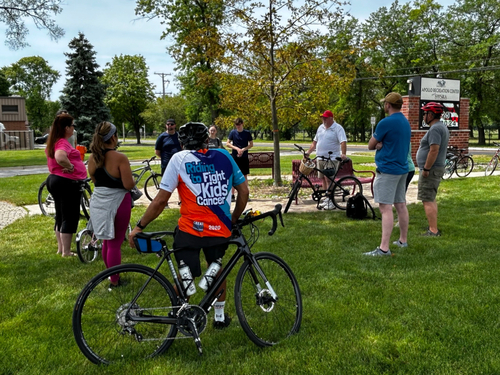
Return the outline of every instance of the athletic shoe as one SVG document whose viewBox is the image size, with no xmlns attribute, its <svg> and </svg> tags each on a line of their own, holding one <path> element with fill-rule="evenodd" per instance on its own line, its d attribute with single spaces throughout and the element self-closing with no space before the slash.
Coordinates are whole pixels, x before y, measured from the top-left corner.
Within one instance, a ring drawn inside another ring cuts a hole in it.
<svg viewBox="0 0 500 375">
<path fill-rule="evenodd" d="M 232 319 L 231 319 L 227 313 L 225 313 L 224 316 L 224 321 L 214 321 L 213 323 L 213 327 L 218 330 L 221 330 L 227 328 L 230 324 Z"/>
<path fill-rule="evenodd" d="M 363 253 L 363 255 L 372 256 L 392 256 L 392 254 L 390 250 L 389 250 L 386 252 L 382 251 L 378 246 L 375 250 L 369 252 Z"/>
<path fill-rule="evenodd" d="M 394 240 L 393 244 L 396 245 L 401 248 L 407 248 L 408 246 L 407 242 L 404 242 L 404 243 L 399 240 L 395 241 Z"/>
<path fill-rule="evenodd" d="M 320 204 L 318 208 L 321 210 L 332 210 L 336 208 L 332 201 L 330 200 L 321 205 Z"/>
<path fill-rule="evenodd" d="M 439 229 L 437 233 L 432 232 L 429 228 L 425 233 L 422 234 L 422 236 L 431 237 L 436 237 L 441 236 L 441 232 Z"/>
</svg>

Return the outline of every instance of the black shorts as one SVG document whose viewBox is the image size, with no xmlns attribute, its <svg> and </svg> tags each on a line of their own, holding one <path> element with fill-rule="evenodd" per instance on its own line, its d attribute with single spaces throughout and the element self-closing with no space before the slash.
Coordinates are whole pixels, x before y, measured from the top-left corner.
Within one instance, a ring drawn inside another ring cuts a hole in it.
<svg viewBox="0 0 500 375">
<path fill-rule="evenodd" d="M 185 264 L 189 266 L 193 277 L 197 277 L 201 276 L 200 256 L 200 250 L 203 249 L 206 261 L 209 264 L 220 258 L 223 258 L 228 247 L 229 243 L 229 238 L 217 237 L 197 237 L 181 231 L 176 227 L 175 231 L 173 248 L 178 250 L 175 251 L 175 257 L 178 264 L 182 259 Z"/>
<path fill-rule="evenodd" d="M 245 155 L 241 157 L 238 157 L 233 155 L 233 158 L 240 169 L 243 175 L 245 175 L 245 176 L 249 174 L 249 162 L 248 155 Z"/>
</svg>

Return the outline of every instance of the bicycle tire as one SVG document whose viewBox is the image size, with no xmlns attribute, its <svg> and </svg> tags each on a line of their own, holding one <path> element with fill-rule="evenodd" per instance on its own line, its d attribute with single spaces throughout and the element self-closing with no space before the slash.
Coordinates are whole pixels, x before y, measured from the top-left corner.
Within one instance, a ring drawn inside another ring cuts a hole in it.
<svg viewBox="0 0 500 375">
<path fill-rule="evenodd" d="M 356 177 L 352 176 L 346 176 L 339 179 L 335 184 L 333 190 L 331 199 L 336 207 L 341 210 L 346 210 L 347 208 L 348 199 L 353 196 L 357 193 L 363 193 L 363 188 L 361 183 Z"/>
<path fill-rule="evenodd" d="M 97 259 L 99 254 L 102 249 L 102 241 L 94 237 L 93 232 L 87 229 L 84 229 L 78 233 L 76 237 L 76 244 L 77 254 L 79 258 L 82 263 L 90 263 Z"/>
<path fill-rule="evenodd" d="M 448 159 L 446 159 L 445 162 L 445 166 L 444 173 L 442 177 L 442 179 L 450 179 L 453 174 L 455 170 L 455 161 Z"/>
<path fill-rule="evenodd" d="M 301 185 L 301 180 L 299 179 L 298 178 L 292 186 L 292 188 L 289 194 L 289 198 L 287 203 L 283 212 L 286 213 L 287 213 L 291 205 L 291 204 L 296 198 Z"/>
<path fill-rule="evenodd" d="M 148 199 L 151 201 L 156 197 L 159 191 L 159 186 L 158 175 L 154 174 L 153 173 L 146 181 L 144 187 L 144 191 Z"/>
<path fill-rule="evenodd" d="M 47 188 L 47 181 L 43 181 L 39 188 L 38 195 L 38 201 L 39 207 L 43 215 L 53 217 L 55 216 L 55 202 L 52 196 L 49 192 Z"/>
<path fill-rule="evenodd" d="M 467 177 L 472 171 L 474 167 L 474 162 L 472 157 L 467 155 L 468 156 L 464 156 L 457 161 L 456 172 L 457 176 L 462 177 Z"/>
<path fill-rule="evenodd" d="M 498 164 L 498 157 L 496 156 L 494 156 L 490 161 L 486 167 L 485 172 L 485 176 L 489 176 L 493 174 Z"/>
<path fill-rule="evenodd" d="M 78 298 L 73 311 L 72 322 L 73 333 L 78 346 L 84 355 L 92 362 L 96 364 L 108 364 L 120 361 L 131 361 L 153 357 L 161 354 L 169 348 L 177 333 L 177 325 L 134 322 L 128 321 L 124 313 L 140 289 L 154 272 L 151 268 L 136 264 L 127 264 L 113 267 L 98 274 L 85 286 Z M 173 311 L 177 297 L 171 284 L 161 273 L 156 273 L 137 300 L 130 313 L 143 316 L 164 316 Z M 108 277 L 120 273 L 121 286 L 110 289 Z"/>
<path fill-rule="evenodd" d="M 81 201 L 81 211 L 83 216 L 88 220 L 89 220 L 90 216 L 90 198 L 92 194 L 92 190 L 88 184 L 86 184 L 82 192 Z"/>
<path fill-rule="evenodd" d="M 263 272 L 278 297 L 275 301 L 271 297 L 269 290 L 261 276 L 250 261 L 246 260 L 241 267 L 237 275 L 235 285 L 235 303 L 237 316 L 244 331 L 253 343 L 261 347 L 271 346 L 276 344 L 299 331 L 302 317 L 302 299 L 298 283 L 292 271 L 285 261 L 273 254 L 264 252 L 254 254 L 254 258 Z"/>
</svg>

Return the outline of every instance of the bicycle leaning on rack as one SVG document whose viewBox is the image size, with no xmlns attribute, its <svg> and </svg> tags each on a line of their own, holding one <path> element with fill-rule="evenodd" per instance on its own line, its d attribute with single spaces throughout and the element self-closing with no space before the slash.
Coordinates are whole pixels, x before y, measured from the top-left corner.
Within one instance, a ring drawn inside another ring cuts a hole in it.
<svg viewBox="0 0 500 375">
<path fill-rule="evenodd" d="M 150 176 L 146 180 L 144 186 L 144 191 L 148 199 L 151 201 L 155 198 L 159 191 L 161 178 L 161 174 L 154 171 L 151 166 L 151 162 L 157 157 L 153 156 L 151 159 L 142 161 L 145 165 L 139 168 L 132 170 L 132 174 L 136 184 L 140 181 L 146 172 L 150 171 Z M 140 173 L 138 174 L 138 170 Z"/>
<path fill-rule="evenodd" d="M 47 182 L 46 180 L 42 182 L 39 188 L 38 195 L 38 201 L 39 207 L 42 213 L 46 216 L 55 216 L 55 202 L 52 196 L 49 192 L 47 188 Z M 92 179 L 88 178 L 80 181 L 80 187 L 82 192 L 81 203 L 81 211 L 83 216 L 87 219 L 90 217 L 89 212 L 90 198 L 92 194 L 92 190 L 89 183 Z"/>
<path fill-rule="evenodd" d="M 332 201 L 336 208 L 343 210 L 347 210 L 347 202 L 350 197 L 357 193 L 363 193 L 362 183 L 354 176 L 346 176 L 336 180 L 336 177 L 342 165 L 351 160 L 347 159 L 336 158 L 340 163 L 339 168 L 329 168 L 321 170 L 316 167 L 315 160 L 319 158 L 333 163 L 331 156 L 331 151 L 328 158 L 318 156 L 313 159 L 306 157 L 306 152 L 301 146 L 294 144 L 297 149 L 303 153 L 303 159 L 299 171 L 299 175 L 297 179 L 292 185 L 285 208 L 284 213 L 287 213 L 293 201 L 297 199 L 297 195 L 305 180 L 307 185 L 313 190 L 312 195 L 312 199 L 317 202 L 317 208 L 320 209 L 319 205 L 322 198 L 328 198 Z M 327 190 L 320 189 L 320 186 L 312 183 L 308 176 L 313 171 L 317 171 L 325 175 L 331 181 Z"/>
<path fill-rule="evenodd" d="M 497 166 L 499 161 L 500 149 L 500 144 L 494 142 L 494 145 L 498 147 L 495 154 L 490 161 L 486 167 L 485 172 L 485 176 L 489 176 L 493 174 L 496 169 Z"/>
<path fill-rule="evenodd" d="M 179 331 L 184 335 L 178 338 L 193 338 L 200 355 L 202 351 L 200 336 L 207 326 L 207 315 L 222 292 L 218 289 L 242 257 L 244 261 L 236 277 L 234 293 L 236 312 L 243 330 L 255 344 L 262 347 L 275 345 L 300 330 L 302 315 L 302 301 L 299 286 L 291 268 L 279 257 L 269 252 L 252 253 L 251 249 L 259 237 L 259 229 L 254 223 L 270 216 L 273 222 L 269 235 L 273 235 L 277 228 L 278 215 L 282 225 L 281 205 L 277 204 L 274 210 L 260 214 L 249 211 L 234 225 L 230 244 L 237 245 L 237 250 L 219 275 L 215 277 L 198 305 L 190 304 L 186 291 L 195 280 L 179 280 L 171 255 L 177 250 L 169 250 L 162 237 L 174 232 L 139 233 L 134 240 L 138 251 L 161 254 L 161 259 L 155 269 L 136 264 L 126 264 L 113 267 L 98 274 L 84 288 L 78 298 L 73 311 L 73 330 L 76 341 L 83 354 L 92 362 L 108 364 L 121 360 L 133 360 L 152 357 L 162 354 L 171 346 Z M 119 272 L 123 285 L 110 290 L 108 277 Z M 176 289 L 168 279 L 158 271 L 166 260 Z M 245 226 L 251 226 L 248 241 L 243 232 Z M 188 284 L 186 289 L 182 283 Z"/>
<path fill-rule="evenodd" d="M 465 177 L 469 175 L 472 171 L 474 167 L 474 162 L 472 156 L 468 154 L 464 154 L 465 149 L 459 149 L 453 146 L 449 146 L 445 162 L 445 171 L 442 179 L 450 179 L 454 172 L 459 177 Z"/>
</svg>

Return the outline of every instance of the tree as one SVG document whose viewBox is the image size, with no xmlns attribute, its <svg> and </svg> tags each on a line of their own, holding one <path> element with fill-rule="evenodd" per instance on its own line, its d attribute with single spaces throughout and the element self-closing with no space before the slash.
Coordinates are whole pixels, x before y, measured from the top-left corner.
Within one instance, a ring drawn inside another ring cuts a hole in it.
<svg viewBox="0 0 500 375">
<path fill-rule="evenodd" d="M 140 116 L 150 102 L 154 99 L 153 88 L 152 84 L 148 81 L 148 69 L 144 57 L 140 55 L 122 55 L 118 56 L 114 56 L 111 63 L 107 63 L 102 79 L 107 88 L 105 102 L 111 110 L 114 120 L 118 123 L 129 122 L 136 131 L 137 143 L 140 144 L 140 128 L 144 122 L 143 118 Z"/>
<path fill-rule="evenodd" d="M 26 57 L 21 59 L 4 70 L 6 77 L 10 82 L 10 91 L 14 94 L 22 96 L 26 98 L 26 108 L 30 125 L 35 130 L 40 131 L 48 127 L 52 121 L 49 115 L 49 109 L 46 103 L 50 97 L 53 85 L 55 84 L 60 76 L 59 72 L 51 68 L 46 60 L 38 56 Z"/>
<path fill-rule="evenodd" d="M 207 112 L 212 123 L 219 116 L 219 95 L 220 89 L 216 75 L 224 52 L 221 33 L 220 29 L 226 21 L 225 11 L 230 1 L 226 0 L 204 0 L 191 2 L 183 0 L 137 0 L 136 14 L 149 18 L 159 17 L 165 28 L 161 38 L 170 38 L 174 41 L 167 49 L 177 65 L 176 69 L 180 72 L 178 78 L 182 85 L 181 93 L 186 97 L 189 103 L 188 111 L 191 119 L 199 120 Z"/>
<path fill-rule="evenodd" d="M 485 144 L 485 125 L 492 118 L 497 118 L 498 92 L 498 82 L 493 69 L 499 69 L 495 67 L 500 56 L 500 3 L 496 0 L 459 0 L 448 8 L 446 23 L 446 36 L 449 41 L 448 48 L 448 55 L 453 57 L 452 61 L 456 70 L 462 70 L 453 76 L 462 80 L 462 96 L 470 97 L 470 128 L 478 128 L 478 144 Z"/>
<path fill-rule="evenodd" d="M 10 95 L 10 91 L 9 90 L 10 84 L 6 77 L 5 76 L 4 72 L 1 70 L 0 71 L 0 96 L 8 96 Z"/>
<path fill-rule="evenodd" d="M 154 101 L 149 103 L 148 104 L 144 112 L 141 113 L 141 117 L 143 118 L 149 129 L 153 129 L 162 132 L 165 130 L 165 123 L 170 118 L 174 118 L 179 127 L 180 126 L 188 122 L 188 118 L 186 116 L 187 101 L 183 96 L 179 95 L 174 96 L 167 96 L 164 98 L 158 98 Z"/>
<path fill-rule="evenodd" d="M 329 54 L 323 49 L 325 36 L 316 25 L 337 19 L 341 14 L 338 2 L 325 0 L 304 0 L 297 7 L 292 0 L 268 0 L 265 4 L 242 0 L 232 8 L 233 23 L 238 23 L 244 32 L 234 32 L 226 35 L 226 77 L 245 77 L 248 86 L 244 88 L 240 85 L 239 93 L 230 85 L 224 85 L 224 98 L 223 107 L 232 109 L 255 108 L 251 103 L 262 103 L 261 98 L 267 99 L 267 111 L 265 119 L 271 126 L 273 134 L 275 158 L 274 157 L 275 185 L 281 185 L 281 176 L 279 152 L 280 131 L 286 128 L 285 123 L 293 124 L 300 120 L 317 122 L 320 109 L 313 104 L 315 102 L 323 108 L 328 104 L 332 88 L 338 91 L 345 89 L 350 80 L 349 76 L 340 76 L 334 68 L 339 57 L 336 53 Z M 231 108 L 230 103 L 238 105 Z M 323 52 L 324 58 L 319 58 Z M 330 59 L 332 64 L 326 64 Z"/>
<path fill-rule="evenodd" d="M 43 29 L 47 30 L 52 40 L 57 40 L 64 35 L 63 29 L 56 24 L 55 20 L 51 18 L 51 14 L 56 15 L 63 11 L 61 6 L 62 0 L 2 0 L 0 3 L 0 22 L 5 23 L 7 27 L 5 34 L 6 36 L 5 44 L 10 48 L 16 50 L 30 45 L 25 41 L 29 32 L 24 19 L 28 19 L 33 22 L 38 29 Z"/>
<path fill-rule="evenodd" d="M 79 136 L 79 144 L 88 145 L 98 123 L 110 120 L 111 117 L 109 109 L 104 102 L 105 93 L 105 85 L 101 82 L 102 72 L 98 70 L 99 66 L 96 62 L 95 57 L 96 53 L 93 48 L 82 32 L 78 34 L 79 35 L 70 41 L 69 46 L 74 52 L 65 53 L 67 66 L 66 71 L 67 79 L 60 98 L 61 106 L 65 109 L 75 118 Z"/>
</svg>

